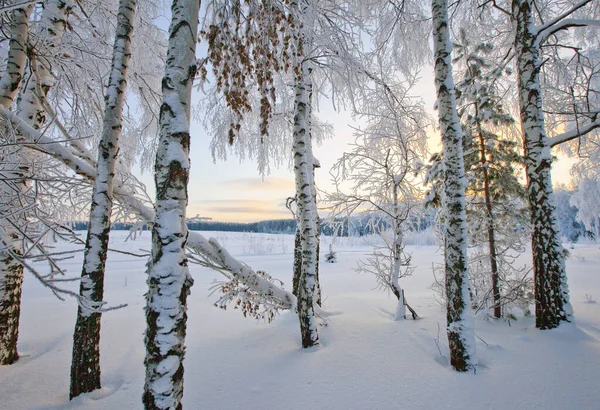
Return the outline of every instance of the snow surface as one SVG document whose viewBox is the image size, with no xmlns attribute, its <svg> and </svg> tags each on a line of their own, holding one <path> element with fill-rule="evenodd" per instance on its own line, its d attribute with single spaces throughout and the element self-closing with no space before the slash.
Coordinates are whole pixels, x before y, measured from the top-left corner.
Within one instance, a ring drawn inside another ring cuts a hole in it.
<svg viewBox="0 0 600 410">
<path fill-rule="evenodd" d="M 595 409 L 600 407 L 600 391 L 597 380 L 600 373 L 600 289 L 600 250 L 598 245 L 575 245 L 566 264 L 576 322 L 551 331 L 535 330 L 533 318 L 526 317 L 509 323 L 475 319 L 479 363 L 477 375 L 456 373 L 448 366 L 445 333 L 445 315 L 429 287 L 432 281 L 431 264 L 444 260 L 435 246 L 407 246 L 417 267 L 413 276 L 400 280 L 409 302 L 422 319 L 394 322 L 395 297 L 376 290 L 375 278 L 353 272 L 357 260 L 370 251 L 358 238 L 337 239 L 334 245 L 339 263 L 320 265 L 325 311 L 329 312 L 329 326 L 319 328 L 321 347 L 302 351 L 297 314 L 286 311 L 270 324 L 244 319 L 238 310 L 223 310 L 213 307 L 208 287 L 221 275 L 196 265 L 189 266 L 195 281 L 189 301 L 188 333 L 186 341 L 184 408 L 193 409 L 511 409 Z M 25 277 L 19 349 L 22 358 L 14 365 L 0 367 L 0 409 L 140 409 L 144 378 L 144 296 L 146 289 L 145 260 L 111 252 L 108 260 L 105 295 L 110 306 L 128 302 L 127 308 L 103 314 L 101 356 L 103 389 L 68 401 L 71 342 L 76 312 L 75 301 L 60 302 L 29 275 Z M 265 271 L 291 286 L 293 235 L 271 235 L 211 232 L 230 252 L 256 269 Z M 135 242 L 124 242 L 127 232 L 112 232 L 110 247 L 129 251 L 150 250 L 150 232 L 144 232 Z M 82 253 L 65 263 L 70 273 L 76 277 L 81 269 Z M 59 242 L 56 251 L 73 247 Z M 326 238 L 320 249 L 327 250 L 330 238 Z"/>
</svg>

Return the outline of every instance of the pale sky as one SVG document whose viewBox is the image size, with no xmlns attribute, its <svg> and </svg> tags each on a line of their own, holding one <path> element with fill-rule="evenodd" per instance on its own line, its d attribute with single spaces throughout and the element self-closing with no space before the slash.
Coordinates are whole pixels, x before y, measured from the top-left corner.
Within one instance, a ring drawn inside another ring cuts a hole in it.
<svg viewBox="0 0 600 410">
<path fill-rule="evenodd" d="M 251 222 L 270 219 L 285 219 L 293 217 L 285 206 L 286 198 L 293 196 L 295 191 L 293 171 L 284 167 L 279 169 L 272 167 L 272 174 L 262 179 L 257 169 L 255 162 L 248 160 L 242 163 L 232 154 L 228 156 L 228 160 L 213 162 L 209 148 L 210 138 L 199 122 L 193 120 L 191 131 L 191 173 L 189 187 L 189 203 L 187 213 L 189 217 L 198 215 L 218 221 L 237 222 Z M 321 111 L 317 114 L 335 126 L 334 137 L 313 148 L 315 157 L 321 162 L 321 168 L 317 170 L 315 178 L 318 188 L 325 190 L 332 189 L 329 173 L 330 168 L 354 140 L 349 124 L 354 123 L 350 115 L 344 112 L 336 113 L 326 101 L 320 101 L 319 106 Z M 424 68 L 423 77 L 412 94 L 423 95 L 426 106 L 434 116 L 433 109 L 435 98 L 432 68 Z M 574 160 L 562 157 L 553 164 L 553 182 L 566 184 L 570 182 L 569 170 Z M 146 172 L 140 178 L 147 186 L 150 192 L 154 192 L 154 182 L 150 173 Z M 439 142 L 439 133 L 430 142 L 430 147 L 435 147 Z"/>
</svg>

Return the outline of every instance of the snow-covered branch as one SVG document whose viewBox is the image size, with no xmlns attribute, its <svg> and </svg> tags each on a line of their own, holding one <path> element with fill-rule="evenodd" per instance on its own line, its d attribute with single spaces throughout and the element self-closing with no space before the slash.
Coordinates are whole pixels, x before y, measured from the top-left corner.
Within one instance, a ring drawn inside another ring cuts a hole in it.
<svg viewBox="0 0 600 410">
<path fill-rule="evenodd" d="M 570 131 L 565 132 L 557 135 L 553 137 L 549 138 L 549 143 L 550 147 L 553 147 L 580 137 L 585 135 L 600 127 L 600 119 L 598 119 L 593 122 L 587 124 Z"/>
<path fill-rule="evenodd" d="M 549 27 L 543 30 L 538 33 L 537 39 L 538 45 L 544 41 L 549 37 L 554 34 L 562 30 L 566 30 L 573 27 L 581 27 L 596 26 L 600 26 L 600 20 L 590 19 L 579 19 L 572 18 L 568 19 L 565 19 L 556 24 Z"/>
<path fill-rule="evenodd" d="M 584 0 L 571 8 L 542 25 L 534 28 L 532 35 L 539 37 L 544 35 L 541 33 L 547 30 L 550 30 L 560 22 L 565 19 L 576 11 L 580 9 L 588 4 L 592 2 L 592 0 Z"/>
<path fill-rule="evenodd" d="M 248 266 L 233 257 L 216 241 L 209 242 L 206 238 L 197 232 L 190 232 L 187 245 L 190 252 L 204 260 L 208 266 L 220 271 L 225 270 L 242 283 L 252 287 L 259 293 L 265 292 L 266 296 L 276 299 L 281 309 L 292 309 L 295 305 L 295 298 L 291 293 L 273 284 L 257 273 Z M 59 160 L 73 171 L 90 182 L 95 180 L 96 168 L 76 156 L 67 148 L 61 144 L 54 141 L 39 131 L 32 128 L 10 111 L 0 107 L 0 114 L 9 120 L 14 128 L 28 138 L 28 147 L 50 155 Z M 130 191 L 127 186 L 114 186 L 114 193 L 118 200 L 124 203 L 147 222 L 152 222 L 154 218 L 154 210 L 149 208 Z"/>
<path fill-rule="evenodd" d="M 0 7 L 0 13 L 7 13 L 7 12 L 26 7 L 40 2 L 40 0 L 27 0 L 29 1 L 25 1 L 7 5 L 1 6 Z"/>
</svg>

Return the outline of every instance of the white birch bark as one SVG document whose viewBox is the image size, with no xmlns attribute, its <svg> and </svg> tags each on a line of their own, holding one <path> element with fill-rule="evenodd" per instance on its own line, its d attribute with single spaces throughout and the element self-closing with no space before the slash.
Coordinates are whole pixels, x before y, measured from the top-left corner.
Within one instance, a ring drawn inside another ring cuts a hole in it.
<svg viewBox="0 0 600 410">
<path fill-rule="evenodd" d="M 67 25 L 67 18 L 71 11 L 72 7 L 71 1 L 59 0 L 46 0 L 44 4 L 44 9 L 39 24 L 40 30 L 37 35 L 38 43 L 30 46 L 29 67 L 29 76 L 27 80 L 27 86 L 21 96 L 18 105 L 19 116 L 24 119 L 36 129 L 40 129 L 46 123 L 46 112 L 44 108 L 44 103 L 49 91 L 55 83 L 49 58 L 55 53 L 55 49 L 59 46 Z"/>
<path fill-rule="evenodd" d="M 539 76 L 542 63 L 539 59 L 539 43 L 534 32 L 532 0 L 514 0 L 512 4 L 513 22 L 515 30 L 515 51 L 517 62 L 518 95 L 521 121 L 525 150 L 525 161 L 528 183 L 527 185 L 532 229 L 532 245 L 535 289 L 536 327 L 543 329 L 555 328 L 563 321 L 572 322 L 572 308 L 570 304 L 564 257 L 555 205 L 552 200 L 553 191 L 551 177 L 551 161 L 550 142 L 546 135 Z"/>
<path fill-rule="evenodd" d="M 146 296 L 146 312 L 147 326 L 145 338 L 146 348 L 146 373 L 143 398 L 145 409 L 180 409 L 183 392 L 183 365 L 187 315 L 186 310 L 186 300 L 193 282 L 189 273 L 185 249 L 188 238 L 185 213 L 188 199 L 187 188 L 189 175 L 190 109 L 192 84 L 197 70 L 195 53 L 198 29 L 199 0 L 173 0 L 165 75 L 162 81 L 163 101 L 160 112 L 160 136 L 155 166 L 156 200 L 156 212 L 152 233 L 152 254 L 148 272 L 148 292 Z"/>
<path fill-rule="evenodd" d="M 0 79 L 0 105 L 7 109 L 11 107 L 17 94 L 23 78 L 25 65 L 27 61 L 28 27 L 29 18 L 33 9 L 33 5 L 29 5 L 23 8 L 16 9 L 12 11 L 10 29 L 11 36 L 7 60 L 6 70 Z"/>
<path fill-rule="evenodd" d="M 391 281 L 392 290 L 398 299 L 398 302 L 395 315 L 395 320 L 399 321 L 406 318 L 406 310 L 404 300 L 403 292 L 399 284 L 399 280 L 402 261 L 402 251 L 403 233 L 400 219 L 399 210 L 398 185 L 394 183 L 393 188 L 393 225 L 394 233 L 393 256 L 393 269 Z"/>
<path fill-rule="evenodd" d="M 312 24 L 314 20 L 312 0 L 306 0 L 299 3 L 292 3 L 293 10 L 297 12 L 297 16 L 299 23 L 297 40 L 298 44 L 295 91 L 295 109 L 293 133 L 293 148 L 298 220 L 302 253 L 302 261 L 298 288 L 297 309 L 300 323 L 302 344 L 304 348 L 319 345 L 319 341 L 314 310 L 316 284 L 316 253 L 317 245 L 316 240 L 317 220 L 318 216 L 315 204 L 313 172 L 314 160 L 312 154 L 312 146 L 310 136 L 310 110 L 312 90 L 312 61 L 305 56 L 312 46 Z"/>
<path fill-rule="evenodd" d="M 470 308 L 470 301 L 467 260 L 466 214 L 465 207 L 465 189 L 467 185 L 465 178 L 462 145 L 462 132 L 457 113 L 454 84 L 452 75 L 451 56 L 452 50 L 449 35 L 447 0 L 432 0 L 432 5 L 435 81 L 438 100 L 439 125 L 441 129 L 445 170 L 443 204 L 445 212 L 444 252 L 445 264 L 445 278 L 447 306 L 447 334 L 450 351 L 450 363 L 456 371 L 467 371 L 476 369 L 475 339 Z"/>
<path fill-rule="evenodd" d="M 17 146 L 0 152 L 0 169 L 1 179 L 5 181 L 17 181 L 9 183 L 0 183 L 0 325 L 0 365 L 6 365 L 15 362 L 18 358 L 17 346 L 19 326 L 20 307 L 23 275 L 23 266 L 13 257 L 23 253 L 22 239 L 18 230 L 7 218 L 7 214 L 14 214 L 15 208 L 19 209 L 20 197 L 17 193 L 27 187 L 22 187 L 20 180 L 22 173 L 19 154 Z M 30 15 L 33 9 L 33 4 L 12 11 L 10 29 L 11 36 L 8 52 L 6 70 L 0 79 L 0 105 L 5 109 L 10 109 L 14 101 L 22 81 L 27 58 L 26 52 L 28 39 L 28 23 Z M 18 213 L 10 220 L 18 226 L 23 225 L 23 213 Z"/>
<path fill-rule="evenodd" d="M 131 55 L 131 42 L 133 31 L 136 0 L 120 0 L 119 5 L 111 69 L 106 93 L 102 135 L 99 143 L 97 163 L 88 228 L 80 286 L 80 296 L 88 300 L 100 302 L 103 298 L 104 276 L 107 254 L 113 202 L 113 190 L 116 163 L 122 127 L 122 117 L 127 81 L 127 71 Z M 101 388 L 100 353 L 100 327 L 101 313 L 89 311 L 80 305 L 78 309 L 77 318 L 73 338 L 73 351 L 71 367 L 70 398 Z"/>
</svg>

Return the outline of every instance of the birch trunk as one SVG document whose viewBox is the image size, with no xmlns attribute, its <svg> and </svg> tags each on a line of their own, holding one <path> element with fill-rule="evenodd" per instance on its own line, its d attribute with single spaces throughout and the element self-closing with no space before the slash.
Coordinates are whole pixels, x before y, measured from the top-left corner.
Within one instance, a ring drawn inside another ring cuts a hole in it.
<svg viewBox="0 0 600 410">
<path fill-rule="evenodd" d="M 27 61 L 28 27 L 29 18 L 33 10 L 33 4 L 19 9 L 15 9 L 11 14 L 10 27 L 11 38 L 9 42 L 9 47 L 7 59 L 6 69 L 0 80 L 0 104 L 7 109 L 11 107 L 17 94 L 23 78 L 25 65 Z"/>
<path fill-rule="evenodd" d="M 315 254 L 316 252 L 315 261 L 315 294 L 314 298 L 316 303 L 320 308 L 322 305 L 322 295 L 321 291 L 319 271 L 320 265 L 320 238 L 321 220 L 318 215 L 318 210 L 316 200 L 316 186 L 313 182 L 313 186 L 315 187 L 315 191 L 313 195 L 315 211 L 317 215 L 316 218 L 316 224 L 315 235 L 316 247 Z M 313 180 L 314 182 L 314 173 L 313 175 Z"/>
<path fill-rule="evenodd" d="M 402 261 L 402 246 L 403 234 L 401 224 L 399 220 L 399 211 L 398 184 L 393 184 L 393 208 L 394 216 L 393 225 L 394 233 L 393 256 L 393 268 L 391 285 L 392 287 L 392 291 L 398 300 L 395 317 L 395 320 L 398 321 L 406 318 L 406 312 L 403 291 L 399 284 L 399 280 Z"/>
<path fill-rule="evenodd" d="M 443 204 L 446 218 L 444 244 L 446 297 L 447 301 L 447 334 L 450 351 L 450 362 L 454 369 L 462 372 L 476 369 L 475 340 L 470 307 L 469 281 L 468 277 L 465 196 L 466 181 L 464 171 L 462 144 L 462 132 L 457 113 L 455 94 L 451 63 L 451 45 L 449 37 L 447 6 L 447 0 L 432 0 L 432 9 L 435 65 L 435 80 L 438 102 L 439 123 L 441 129 L 445 170 Z"/>
<path fill-rule="evenodd" d="M 121 0 L 119 4 L 111 70 L 106 94 L 102 136 L 98 147 L 97 174 L 93 190 L 92 199 L 80 286 L 80 296 L 93 301 L 102 301 L 103 297 L 104 276 L 108 245 L 113 201 L 113 191 L 116 162 L 122 126 L 122 114 L 125 100 L 127 69 L 131 55 L 131 40 L 133 32 L 136 0 Z M 92 312 L 79 305 L 73 339 L 73 348 L 71 368 L 70 393 L 71 399 L 81 394 L 101 388 L 100 351 L 100 330 L 101 312 Z"/>
<path fill-rule="evenodd" d="M 67 17 L 70 13 L 72 8 L 71 1 L 57 0 L 46 0 L 44 4 L 44 9 L 40 22 L 40 30 L 37 36 L 40 40 L 40 44 L 30 45 L 29 60 L 29 76 L 27 80 L 27 85 L 18 103 L 19 116 L 24 119 L 36 129 L 40 129 L 46 122 L 46 115 L 44 104 L 49 91 L 54 85 L 54 79 L 51 69 L 51 63 L 49 59 L 55 53 L 55 49 L 59 46 L 67 25 Z"/>
<path fill-rule="evenodd" d="M 298 297 L 298 292 L 302 269 L 302 238 L 300 227 L 300 221 L 301 220 L 297 219 L 297 226 L 295 234 L 294 249 L 293 272 L 292 288 L 292 292 L 294 296 Z"/>
<path fill-rule="evenodd" d="M 187 188 L 189 175 L 190 109 L 192 85 L 197 70 L 195 53 L 198 29 L 199 0 L 174 0 L 172 4 L 172 19 L 169 31 L 169 40 L 165 73 L 162 83 L 163 101 L 160 111 L 160 137 L 155 166 L 156 202 L 156 213 L 152 233 L 152 254 L 148 272 L 148 292 L 146 296 L 146 312 L 147 328 L 145 336 L 146 352 L 145 364 L 146 368 L 143 402 L 146 409 L 180 409 L 183 392 L 183 365 L 187 315 L 186 300 L 193 282 L 189 273 L 185 250 L 188 237 L 185 213 L 188 199 Z"/>
<path fill-rule="evenodd" d="M 528 184 L 527 184 L 532 230 L 532 243 L 535 295 L 536 327 L 543 329 L 551 329 L 556 327 L 563 321 L 571 322 L 572 318 L 572 308 L 570 304 L 563 251 L 555 205 L 552 201 L 553 191 L 551 177 L 551 164 L 552 160 L 549 142 L 545 132 L 539 76 L 542 63 L 539 59 L 539 44 L 534 33 L 532 0 L 513 0 L 512 5 L 513 21 L 515 28 L 515 52 L 517 60 L 517 73 L 520 115 L 525 151 L 525 161 Z"/>
<path fill-rule="evenodd" d="M 19 192 L 24 188 L 20 182 L 23 172 L 17 146 L 9 151 L 0 152 L 0 173 L 5 181 L 18 181 L 10 184 L 1 183 L 0 190 L 1 201 L 0 218 L 0 262 L 0 365 L 6 365 L 14 363 L 18 358 L 17 348 L 23 275 L 23 267 L 14 257 L 23 253 L 22 237 L 18 231 L 7 219 L 6 215 L 15 211 L 19 206 L 21 199 L 15 192 Z M 6 70 L 0 79 L 0 105 L 6 109 L 10 109 L 14 101 L 22 81 L 27 58 L 28 28 L 28 21 L 34 6 L 31 5 L 20 9 L 15 9 L 11 14 L 10 32 L 11 36 L 8 52 Z M 12 219 L 18 226 L 24 225 L 23 214 L 18 214 Z"/>
<path fill-rule="evenodd" d="M 293 133 L 293 150 L 298 219 L 302 254 L 302 261 L 300 275 L 298 282 L 297 310 L 300 324 L 302 344 L 303 348 L 319 345 L 319 341 L 314 310 L 316 284 L 316 248 L 317 210 L 315 206 L 313 172 L 314 163 L 310 135 L 310 108 L 312 92 L 312 62 L 306 58 L 305 52 L 311 48 L 312 0 L 306 0 L 301 5 L 293 3 L 293 7 L 298 14 L 298 20 L 302 23 L 298 28 L 298 56 L 299 62 L 295 72 L 296 76 L 295 93 L 295 111 Z"/>
<path fill-rule="evenodd" d="M 292 292 L 294 296 L 298 297 L 298 292 L 300 280 L 302 273 L 302 244 L 300 227 L 300 223 L 297 219 L 297 226 L 295 235 L 294 248 L 293 276 L 292 287 Z M 316 230 L 316 235 L 315 239 L 316 243 L 316 253 L 315 276 L 316 283 L 315 290 L 315 303 L 321 307 L 322 302 L 322 298 L 319 277 L 319 266 L 320 244 L 320 218 L 317 217 Z M 313 192 L 313 197 L 315 201 L 315 210 L 316 208 L 316 186 Z M 314 179 L 314 170 L 313 172 L 313 181 Z"/>
</svg>

